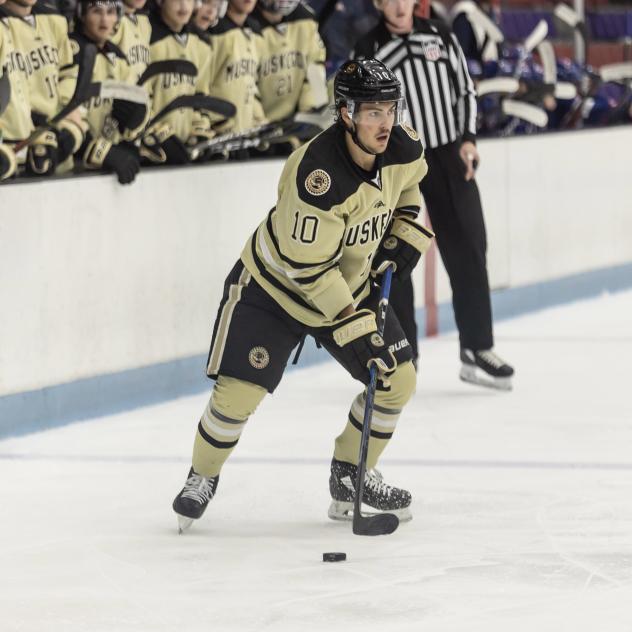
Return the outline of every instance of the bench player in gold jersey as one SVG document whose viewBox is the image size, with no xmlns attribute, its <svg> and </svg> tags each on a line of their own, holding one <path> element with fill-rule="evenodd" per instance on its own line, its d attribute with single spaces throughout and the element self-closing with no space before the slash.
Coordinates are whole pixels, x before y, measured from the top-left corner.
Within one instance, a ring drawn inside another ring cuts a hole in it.
<svg viewBox="0 0 632 632">
<path fill-rule="evenodd" d="M 308 112 L 328 105 L 325 71 L 325 48 L 318 32 L 318 24 L 312 11 L 298 0 L 259 0 L 252 16 L 260 23 L 264 44 L 259 66 L 258 86 L 263 108 L 267 119 L 272 122 L 284 120 L 299 112 Z"/>
<path fill-rule="evenodd" d="M 36 0 L 6 0 L 5 8 L 12 16 L 9 20 L 17 51 L 16 60 L 20 67 L 28 76 L 31 116 L 37 125 L 56 115 L 69 101 L 74 91 L 76 81 L 66 19 Z M 57 129 L 44 132 L 29 146 L 26 163 L 27 174 L 44 175 L 53 173 L 59 165 L 78 149 L 83 139 L 83 131 L 76 111 L 57 124 Z"/>
<path fill-rule="evenodd" d="M 258 24 L 251 16 L 256 0 L 229 0 L 226 15 L 209 32 L 211 36 L 211 74 L 209 86 L 209 92 L 212 96 L 224 99 L 236 105 L 237 114 L 219 129 L 223 132 L 239 132 L 262 124 L 266 122 L 257 85 L 257 75 L 263 43 Z"/>
<path fill-rule="evenodd" d="M 27 137 L 33 129 L 30 113 L 30 107 L 28 81 L 24 72 L 19 68 L 16 57 L 16 50 L 7 15 L 0 6 L 0 77 L 6 77 L 9 83 L 10 97 L 5 110 L 0 113 L 0 180 L 8 179 L 17 172 L 18 160 L 13 150 L 15 143 Z M 1 6 L 5 0 L 0 0 Z"/>
<path fill-rule="evenodd" d="M 88 129 L 85 140 L 79 152 L 84 166 L 89 169 L 107 169 L 115 172 L 121 184 L 132 183 L 140 168 L 140 159 L 138 151 L 131 141 L 139 134 L 146 119 L 147 104 L 131 103 L 127 100 L 92 97 L 85 105 L 85 119 Z M 98 51 L 92 75 L 93 82 L 114 81 L 124 83 L 135 83 L 135 76 L 122 51 L 109 40 L 122 13 L 122 5 L 116 0 L 79 0 L 76 13 L 75 30 L 72 34 L 73 47 L 77 52 L 77 59 L 82 48 L 90 43 L 95 44 Z"/>
<path fill-rule="evenodd" d="M 198 71 L 195 77 L 179 73 L 166 73 L 156 76 L 147 83 L 152 105 L 152 118 L 180 95 L 208 94 L 210 57 L 208 45 L 188 27 L 195 5 L 195 0 L 159 0 L 149 15 L 152 31 L 150 47 L 150 58 L 152 62 L 183 59 L 192 62 Z M 190 109 L 180 108 L 171 112 L 148 130 L 143 139 L 142 154 L 153 163 L 185 164 L 190 161 L 186 143 L 193 144 L 210 130 L 210 120 L 202 113 Z"/>
<path fill-rule="evenodd" d="M 389 310 L 383 338 L 376 334 L 376 315 L 379 287 L 371 276 L 382 272 L 388 261 L 396 263 L 395 275 L 408 276 L 434 235 L 415 221 L 421 202 L 419 183 L 427 171 L 422 145 L 414 129 L 400 124 L 403 105 L 400 80 L 380 62 L 371 59 L 344 63 L 335 78 L 337 122 L 289 157 L 280 179 L 277 203 L 249 240 L 226 282 L 209 353 L 207 374 L 216 381 L 210 400 L 197 427 L 191 467 L 185 485 L 172 504 L 182 531 L 201 516 L 217 489 L 220 470 L 239 440 L 246 423 L 266 393 L 275 391 L 292 350 L 309 333 L 356 379 L 367 385 L 370 365 L 375 363 L 380 374 L 368 452 L 363 502 L 379 511 L 393 512 L 403 520 L 410 519 L 410 492 L 387 484 L 372 471 L 394 431 L 401 412 L 417 385 L 411 349 L 396 316 Z M 353 400 L 346 425 L 336 440 L 330 475 L 331 519 L 348 519 L 352 508 L 364 406 L 364 391 Z"/>
<path fill-rule="evenodd" d="M 151 28 L 148 16 L 140 12 L 144 7 L 147 0 L 123 0 L 123 15 L 111 39 L 112 43 L 119 47 L 125 55 L 132 70 L 132 75 L 137 82 L 149 63 Z"/>
</svg>

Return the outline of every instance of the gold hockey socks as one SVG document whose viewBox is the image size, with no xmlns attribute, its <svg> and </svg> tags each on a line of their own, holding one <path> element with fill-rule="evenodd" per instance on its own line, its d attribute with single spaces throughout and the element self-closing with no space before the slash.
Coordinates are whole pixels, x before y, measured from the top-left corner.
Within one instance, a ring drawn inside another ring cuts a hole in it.
<svg viewBox="0 0 632 632">
<path fill-rule="evenodd" d="M 389 391 L 376 390 L 367 459 L 367 470 L 375 467 L 379 457 L 393 434 L 402 409 L 415 391 L 416 381 L 416 374 L 412 362 L 406 362 L 398 367 L 396 371 L 389 377 L 391 383 Z M 354 399 L 350 410 L 348 420 L 344 430 L 337 438 L 335 442 L 334 458 L 340 461 L 357 464 L 359 451 L 366 399 L 364 391 Z"/>
<path fill-rule="evenodd" d="M 194 444 L 192 465 L 195 472 L 207 478 L 216 476 L 238 442 L 246 422 L 266 394 L 266 389 L 254 384 L 233 378 L 219 376 L 208 404 L 199 423 Z"/>
</svg>

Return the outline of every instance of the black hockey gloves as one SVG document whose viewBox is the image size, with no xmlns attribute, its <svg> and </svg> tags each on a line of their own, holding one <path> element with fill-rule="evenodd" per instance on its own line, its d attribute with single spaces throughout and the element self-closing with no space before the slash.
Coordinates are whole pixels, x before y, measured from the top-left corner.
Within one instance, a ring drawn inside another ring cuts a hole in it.
<svg viewBox="0 0 632 632">
<path fill-rule="evenodd" d="M 116 173 L 120 184 L 127 184 L 133 182 L 140 169 L 140 160 L 138 152 L 134 146 L 126 143 L 111 146 L 103 161 L 103 166 L 112 170 Z"/>
<path fill-rule="evenodd" d="M 147 106 L 143 103 L 138 103 L 121 99 L 114 99 L 111 113 L 113 118 L 117 121 L 119 130 L 122 133 L 138 130 L 144 122 L 147 114 Z"/>
<path fill-rule="evenodd" d="M 386 386 L 388 385 L 387 377 L 397 368 L 397 361 L 392 351 L 388 349 L 383 339 L 377 332 L 376 316 L 374 312 L 368 309 L 362 309 L 336 323 L 332 333 L 335 342 L 349 353 L 348 359 L 362 370 L 366 371 L 372 364 L 376 365 L 379 376 Z"/>
<path fill-rule="evenodd" d="M 399 280 L 407 279 L 423 254 L 428 250 L 434 237 L 434 233 L 405 216 L 395 217 L 390 230 L 381 243 L 372 262 L 371 271 L 373 276 L 382 274 L 391 262 L 395 265 L 394 274 Z"/>
</svg>

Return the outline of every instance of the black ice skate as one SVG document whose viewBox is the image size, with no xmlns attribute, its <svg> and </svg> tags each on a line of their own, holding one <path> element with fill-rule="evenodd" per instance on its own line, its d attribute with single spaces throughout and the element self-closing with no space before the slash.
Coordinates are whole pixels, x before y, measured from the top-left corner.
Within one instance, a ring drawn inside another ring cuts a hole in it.
<svg viewBox="0 0 632 632">
<path fill-rule="evenodd" d="M 512 377 L 514 373 L 514 369 L 497 355 L 490 349 L 473 351 L 469 349 L 461 349 L 460 356 L 462 364 L 460 372 L 460 379 L 470 383 L 502 390 L 512 390 Z"/>
<path fill-rule="evenodd" d="M 203 514 L 209 502 L 215 494 L 218 485 L 219 475 L 211 478 L 206 478 L 194 472 L 192 467 L 189 472 L 187 480 L 184 487 L 175 499 L 172 506 L 178 517 L 179 532 L 181 533 L 191 526 L 194 520 L 199 519 Z"/>
<path fill-rule="evenodd" d="M 383 482 L 381 474 L 375 470 L 365 472 L 365 479 L 362 503 L 370 509 L 362 508 L 363 515 L 373 515 L 377 513 L 387 512 L 396 515 L 401 522 L 411 520 L 410 506 L 412 498 L 410 493 L 406 490 L 390 486 Z M 357 471 L 357 466 L 334 458 L 331 464 L 331 470 L 329 484 L 332 501 L 329 508 L 328 515 L 332 520 L 352 520 Z"/>
</svg>

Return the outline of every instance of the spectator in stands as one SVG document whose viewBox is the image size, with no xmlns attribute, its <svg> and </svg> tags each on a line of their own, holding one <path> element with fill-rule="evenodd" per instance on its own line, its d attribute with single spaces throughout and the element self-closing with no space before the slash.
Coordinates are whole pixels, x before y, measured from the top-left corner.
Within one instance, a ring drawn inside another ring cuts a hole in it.
<svg viewBox="0 0 632 632">
<path fill-rule="evenodd" d="M 240 132 L 267 122 L 265 118 L 257 85 L 258 69 L 263 47 L 263 40 L 258 23 L 250 16 L 255 6 L 256 0 L 229 0 L 226 16 L 210 31 L 212 47 L 211 76 L 208 89 L 211 95 L 234 103 L 237 107 L 237 114 L 221 128 L 222 132 Z"/>
<path fill-rule="evenodd" d="M 85 119 L 88 129 L 85 140 L 80 150 L 80 155 L 84 166 L 89 169 L 107 169 L 115 172 L 121 185 L 133 182 L 140 167 L 140 161 L 137 148 L 131 142 L 140 132 L 146 120 L 148 102 L 136 102 L 120 98 L 111 99 L 94 96 L 85 105 Z M 80 62 L 82 51 L 89 44 L 95 44 L 98 51 L 92 75 L 93 83 L 108 80 L 124 83 L 135 83 L 135 76 L 121 50 L 109 40 L 121 15 L 121 5 L 115 0 L 79 0 L 76 13 L 75 29 L 72 35 L 76 63 Z"/>
<path fill-rule="evenodd" d="M 31 116 L 35 125 L 40 125 L 58 113 L 69 101 L 74 91 L 76 77 L 73 70 L 72 55 L 66 20 L 36 0 L 7 0 L 5 8 L 10 17 L 8 21 L 16 50 L 20 53 L 28 78 Z M 72 168 L 72 162 L 69 158 L 80 146 L 83 141 L 83 133 L 79 113 L 76 111 L 57 125 L 57 129 L 44 131 L 28 147 L 25 167 L 28 175 L 50 175 L 58 169 L 63 170 Z"/>
<path fill-rule="evenodd" d="M 124 11 L 123 16 L 119 22 L 111 40 L 125 55 L 132 70 L 132 74 L 137 81 L 149 63 L 149 52 L 151 33 L 151 28 L 148 17 L 142 12 L 147 0 L 124 0 L 123 7 Z"/>
<path fill-rule="evenodd" d="M 28 81 L 26 75 L 19 69 L 27 67 L 22 54 L 16 49 L 6 13 L 0 5 L 0 78 L 2 76 L 5 93 L 3 99 L 5 103 L 4 110 L 0 109 L 0 180 L 7 179 L 16 173 L 18 161 L 12 148 L 17 142 L 28 137 L 33 129 L 30 107 Z M 1 6 L 5 0 L 0 0 Z"/>
<path fill-rule="evenodd" d="M 252 16 L 259 22 L 264 42 L 263 53 L 260 60 L 258 86 L 265 116 L 270 122 L 289 121 L 298 113 L 323 111 L 329 104 L 325 74 L 325 47 L 318 33 L 318 25 L 311 10 L 298 0 L 259 0 Z M 277 153 L 289 153 L 301 143 L 298 137 L 292 137 L 289 143 L 273 146 Z M 330 119 L 325 125 L 331 124 Z"/>
<path fill-rule="evenodd" d="M 193 14 L 194 0 L 162 0 L 159 5 L 153 7 L 150 16 L 152 31 L 150 49 L 151 62 L 179 59 L 185 59 L 193 63 L 198 73 L 194 76 L 173 72 L 157 75 L 148 82 L 152 108 L 152 119 L 158 115 L 176 98 L 182 95 L 208 94 L 210 64 L 211 60 L 208 44 L 199 38 L 188 25 Z M 150 126 L 143 138 L 141 152 L 152 164 L 184 164 L 190 161 L 187 145 L 197 144 L 198 140 L 212 134 L 210 120 L 204 113 L 187 108 L 179 108 L 169 112 Z"/>
</svg>

